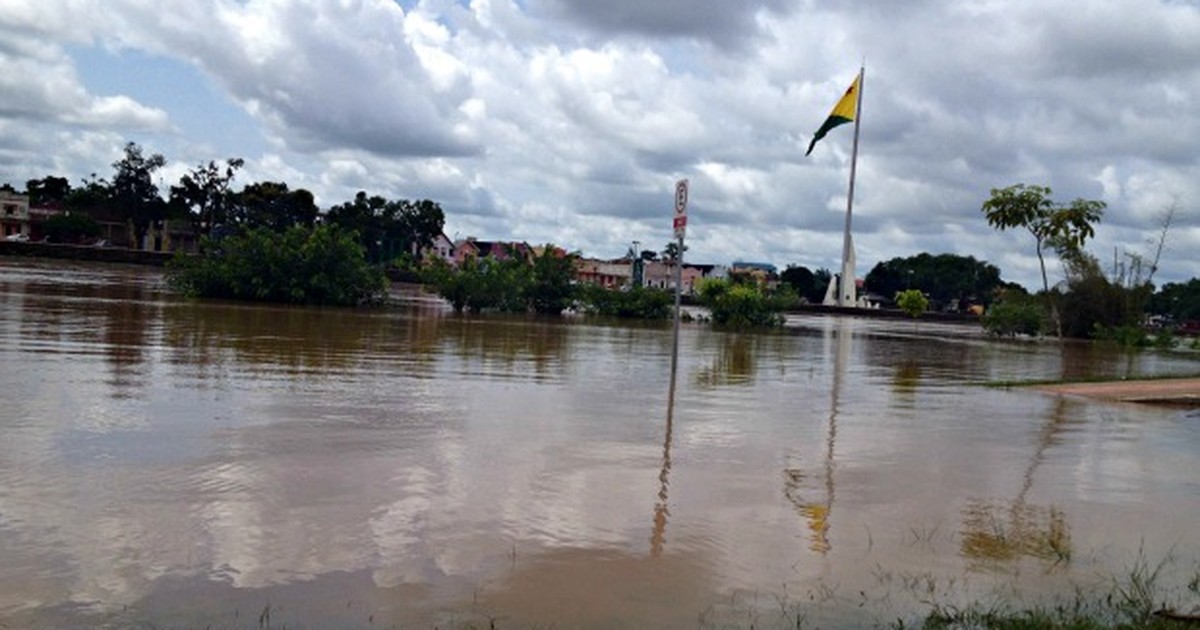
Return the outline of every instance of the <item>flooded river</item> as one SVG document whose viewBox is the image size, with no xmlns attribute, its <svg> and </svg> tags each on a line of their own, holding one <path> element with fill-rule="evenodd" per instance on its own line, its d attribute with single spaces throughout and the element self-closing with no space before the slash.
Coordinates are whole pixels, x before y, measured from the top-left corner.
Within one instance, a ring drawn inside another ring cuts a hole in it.
<svg viewBox="0 0 1200 630">
<path fill-rule="evenodd" d="M 1025 390 L 980 387 L 982 381 L 1197 373 L 1196 353 L 1122 352 L 1090 345 L 986 341 L 975 327 L 845 318 L 792 317 L 784 334 L 726 334 L 692 323 L 682 329 L 675 399 L 670 401 L 670 325 L 455 315 L 434 299 L 406 292 L 399 307 L 376 310 L 297 308 L 183 300 L 166 292 L 157 269 L 0 259 L 0 627 L 456 628 L 795 627 L 797 622 L 851 626 L 920 618 L 931 602 L 1024 601 L 1110 583 L 1141 563 L 1164 564 L 1162 583 L 1182 586 L 1200 567 L 1200 417 L 1195 410 L 1098 402 Z"/>
</svg>

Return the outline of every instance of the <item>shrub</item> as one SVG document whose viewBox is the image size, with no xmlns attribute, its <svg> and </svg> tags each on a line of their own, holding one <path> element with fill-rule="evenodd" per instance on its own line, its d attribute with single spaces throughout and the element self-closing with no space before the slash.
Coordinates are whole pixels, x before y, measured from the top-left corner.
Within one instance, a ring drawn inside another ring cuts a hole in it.
<svg viewBox="0 0 1200 630">
<path fill-rule="evenodd" d="M 783 325 L 784 317 L 777 312 L 782 308 L 782 300 L 775 299 L 765 294 L 761 288 L 752 284 L 738 284 L 719 279 L 706 279 L 699 284 L 699 301 L 710 310 L 713 321 L 716 325 L 740 329 L 759 327 L 774 327 Z"/>
<path fill-rule="evenodd" d="M 910 289 L 896 293 L 896 302 L 900 309 L 913 318 L 917 318 L 929 308 L 929 301 L 922 291 L 915 289 Z"/>
<path fill-rule="evenodd" d="M 382 300 L 387 283 L 381 271 L 367 264 L 361 247 L 352 234 L 333 226 L 294 226 L 281 233 L 260 228 L 218 240 L 203 239 L 199 256 L 189 256 L 181 252 L 167 265 L 167 283 L 174 289 L 191 296 L 302 304 L 353 305 Z"/>
<path fill-rule="evenodd" d="M 586 285 L 580 289 L 579 297 L 583 311 L 593 314 L 623 318 L 666 319 L 673 315 L 673 294 L 665 290 L 642 287 L 634 287 L 627 290 L 612 290 L 594 285 Z"/>
<path fill-rule="evenodd" d="M 91 216 L 79 212 L 68 214 L 57 214 L 50 217 L 43 223 L 42 228 L 49 242 L 74 243 L 99 236 L 101 232 L 100 226 Z"/>
<path fill-rule="evenodd" d="M 1006 293 L 989 307 L 981 320 L 984 328 L 990 335 L 1001 337 L 1006 336 L 1027 335 L 1034 336 L 1039 335 L 1044 328 L 1046 316 L 1044 308 L 1037 303 L 1035 299 L 1030 296 Z"/>
</svg>

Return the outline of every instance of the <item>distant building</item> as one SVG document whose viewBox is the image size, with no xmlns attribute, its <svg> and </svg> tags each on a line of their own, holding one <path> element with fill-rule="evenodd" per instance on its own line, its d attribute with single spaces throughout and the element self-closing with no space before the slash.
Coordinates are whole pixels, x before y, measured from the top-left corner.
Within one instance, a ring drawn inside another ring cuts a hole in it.
<svg viewBox="0 0 1200 630">
<path fill-rule="evenodd" d="M 735 261 L 728 272 L 732 275 L 742 275 L 752 277 L 761 285 L 772 289 L 777 283 L 778 279 L 777 273 L 777 269 L 773 264 L 757 262 Z"/>
<path fill-rule="evenodd" d="M 497 260 L 504 260 L 514 257 L 528 260 L 532 258 L 533 250 L 526 242 L 479 241 L 473 237 L 469 237 L 456 243 L 454 253 L 455 266 L 459 266 L 468 258 L 474 258 L 479 259 L 491 257 Z"/>
<path fill-rule="evenodd" d="M 616 289 L 632 285 L 632 260 L 627 258 L 608 260 L 581 258 L 575 262 L 576 276 L 577 280 L 581 283 L 596 285 L 611 289 Z"/>
<path fill-rule="evenodd" d="M 0 191 L 0 224 L 5 238 L 19 234 L 29 238 L 31 232 L 29 199 L 28 195 L 7 191 Z"/>
<path fill-rule="evenodd" d="M 705 264 L 689 264 L 685 262 L 680 271 L 681 292 L 688 295 L 694 295 L 696 291 L 696 286 L 702 278 L 724 277 L 725 268 L 719 265 Z M 675 265 L 669 262 L 656 260 L 645 262 L 644 275 L 644 286 L 667 290 L 675 290 Z"/>
<path fill-rule="evenodd" d="M 421 250 L 421 258 L 426 259 L 432 256 L 442 261 L 451 266 L 455 265 L 455 245 L 443 232 L 439 232 L 437 236 L 434 238 L 431 246 L 427 246 Z"/>
</svg>

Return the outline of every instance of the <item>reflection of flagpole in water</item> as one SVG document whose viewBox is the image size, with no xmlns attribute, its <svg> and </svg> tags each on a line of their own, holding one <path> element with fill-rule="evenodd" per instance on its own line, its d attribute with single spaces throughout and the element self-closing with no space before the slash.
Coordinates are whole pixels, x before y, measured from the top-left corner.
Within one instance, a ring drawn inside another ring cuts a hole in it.
<svg viewBox="0 0 1200 630">
<path fill-rule="evenodd" d="M 674 372 L 670 384 L 665 433 L 663 446 L 662 463 L 659 476 L 659 486 L 658 499 L 655 505 L 651 543 L 651 556 L 656 557 L 661 556 L 665 545 L 665 532 L 669 515 L 668 498 L 669 474 L 671 466 L 670 451 L 672 441 L 673 413 L 675 386 Z"/>
<path fill-rule="evenodd" d="M 840 400 L 850 347 L 850 335 L 845 321 L 839 319 L 837 333 L 831 394 L 831 401 L 824 464 L 825 500 L 824 504 L 814 504 L 809 507 L 810 527 L 813 531 L 812 549 L 823 553 L 832 549 L 828 537 L 830 526 L 829 518 L 835 494 L 834 479 L 835 447 Z"/>
<path fill-rule="evenodd" d="M 835 496 L 834 474 L 837 425 L 842 390 L 850 352 L 851 336 L 844 321 L 839 320 L 835 343 L 829 418 L 826 437 L 822 471 L 824 496 L 822 501 L 809 501 L 802 497 L 804 474 L 799 468 L 786 471 L 788 477 L 786 493 L 806 521 L 811 532 L 810 549 L 824 555 L 832 548 L 828 535 L 830 527 L 829 518 Z"/>
</svg>

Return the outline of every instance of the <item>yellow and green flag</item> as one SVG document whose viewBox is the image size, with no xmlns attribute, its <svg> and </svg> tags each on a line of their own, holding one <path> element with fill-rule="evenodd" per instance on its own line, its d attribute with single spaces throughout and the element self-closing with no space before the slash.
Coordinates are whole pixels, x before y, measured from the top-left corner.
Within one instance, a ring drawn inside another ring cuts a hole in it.
<svg viewBox="0 0 1200 630">
<path fill-rule="evenodd" d="M 857 114 L 858 93 L 860 88 L 861 73 L 854 81 L 834 107 L 828 117 L 816 132 L 805 155 L 809 155 L 817 142 L 823 138 L 830 130 L 840 125 L 854 121 Z"/>
</svg>

